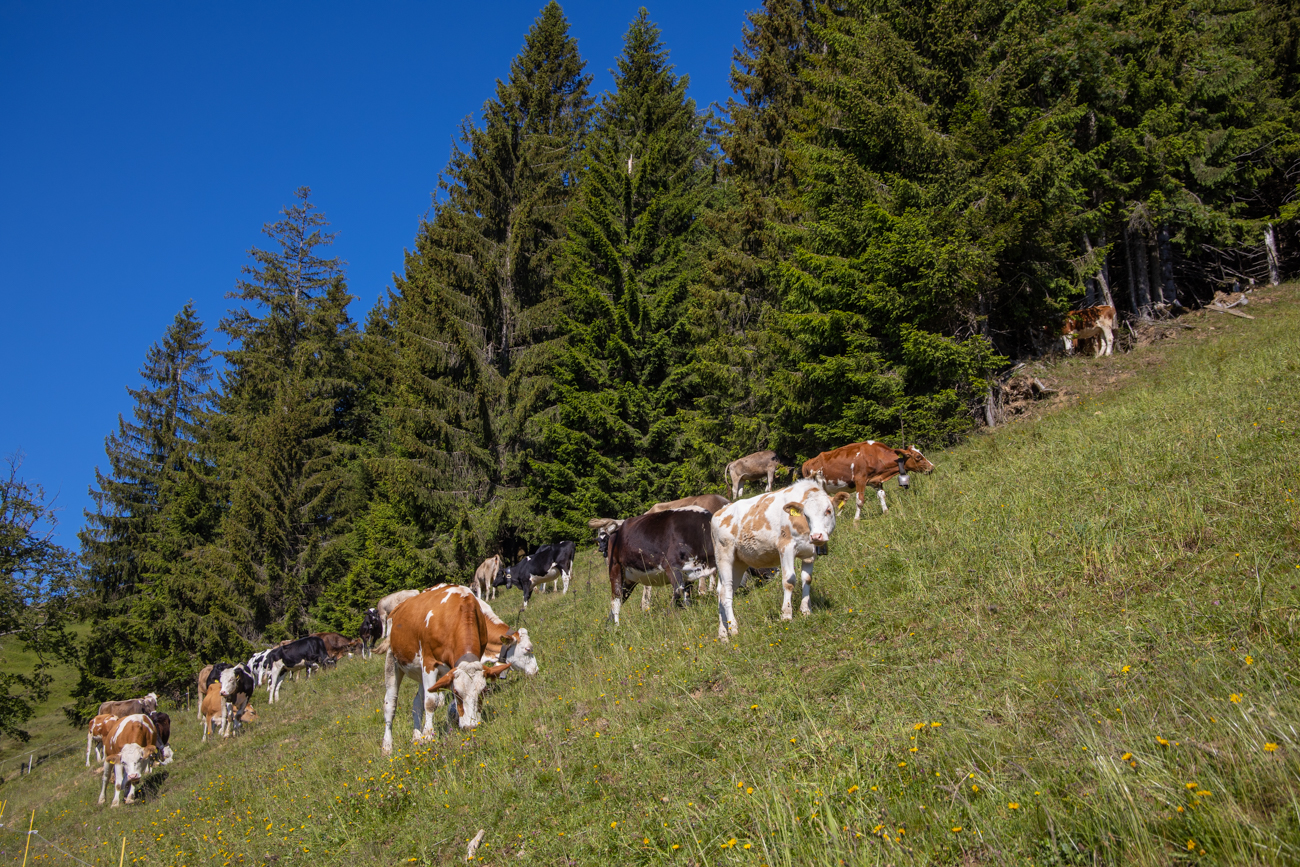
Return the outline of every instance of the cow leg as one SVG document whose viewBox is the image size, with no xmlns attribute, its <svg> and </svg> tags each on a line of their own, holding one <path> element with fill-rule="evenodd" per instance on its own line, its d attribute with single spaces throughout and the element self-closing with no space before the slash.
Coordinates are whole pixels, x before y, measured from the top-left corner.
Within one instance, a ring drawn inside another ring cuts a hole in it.
<svg viewBox="0 0 1300 867">
<path fill-rule="evenodd" d="M 882 487 L 877 490 L 877 496 L 882 509 L 882 514 L 887 513 L 888 509 L 887 507 L 885 493 Z"/>
<path fill-rule="evenodd" d="M 563 586 L 563 594 L 567 594 L 569 587 L 571 575 L 571 570 L 569 571 L 562 571 L 561 575 Z"/>
<path fill-rule="evenodd" d="M 718 633 L 719 641 L 729 642 L 729 635 L 739 633 L 733 606 L 733 591 L 732 586 L 734 566 L 732 552 L 727 550 L 717 552 L 719 630 Z"/>
<path fill-rule="evenodd" d="M 101 774 L 101 789 L 98 801 L 98 805 L 104 805 L 106 797 L 106 791 L 111 765 L 105 760 Z"/>
<path fill-rule="evenodd" d="M 641 610 L 644 612 L 649 612 L 651 605 L 651 588 L 649 584 L 643 585 L 643 590 L 641 604 Z"/>
<path fill-rule="evenodd" d="M 381 748 L 384 754 L 392 754 L 392 724 L 395 713 L 398 692 L 403 676 L 402 670 L 397 666 L 392 651 L 386 654 L 385 665 L 385 695 L 383 704 L 384 714 L 384 731 Z"/>
<path fill-rule="evenodd" d="M 114 785 L 115 793 L 112 801 L 110 807 L 119 807 L 126 774 L 124 764 L 113 765 L 114 771 Z"/>
<path fill-rule="evenodd" d="M 431 670 L 422 668 L 422 676 L 418 691 L 424 718 L 422 731 L 419 736 L 419 740 L 432 740 L 434 736 L 433 729 L 436 711 L 442 703 L 443 697 L 440 693 L 429 692 L 428 688 L 437 682 L 442 673 L 442 666 L 437 665 Z M 455 704 L 453 699 L 451 712 L 454 716 Z"/>
<path fill-rule="evenodd" d="M 91 763 L 90 761 L 93 745 L 93 733 L 88 732 L 87 741 L 87 747 L 85 763 L 86 767 L 90 767 Z"/>
<path fill-rule="evenodd" d="M 811 599 L 812 569 L 815 558 L 811 558 L 803 562 L 801 571 L 802 581 L 802 598 L 800 610 L 802 615 L 807 615 L 811 613 Z"/>
<path fill-rule="evenodd" d="M 788 544 L 779 549 L 780 561 L 780 569 L 782 578 L 783 600 L 781 612 L 781 620 L 792 620 L 792 596 L 794 591 L 795 571 L 795 565 L 794 549 L 792 544 Z"/>
<path fill-rule="evenodd" d="M 772 489 L 774 480 L 775 468 L 769 468 L 767 475 L 767 485 L 766 492 L 770 493 Z"/>
</svg>

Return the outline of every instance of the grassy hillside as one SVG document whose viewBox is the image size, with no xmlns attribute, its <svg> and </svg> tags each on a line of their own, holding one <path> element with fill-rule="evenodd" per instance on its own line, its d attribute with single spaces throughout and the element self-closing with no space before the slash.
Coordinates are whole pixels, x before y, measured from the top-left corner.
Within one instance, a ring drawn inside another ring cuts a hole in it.
<svg viewBox="0 0 1300 867">
<path fill-rule="evenodd" d="M 23 742 L 11 737 L 0 736 L 0 780 L 17 776 L 33 754 L 37 763 L 85 739 L 84 734 L 70 728 L 62 708 L 72 703 L 71 691 L 78 681 L 74 666 L 55 662 L 49 671 L 54 678 L 49 699 L 34 708 L 34 715 L 22 727 L 30 736 L 29 741 Z M 5 642 L 0 671 L 29 673 L 38 661 L 36 654 L 26 651 L 18 641 L 8 638 Z M 72 625 L 68 630 L 80 640 L 89 633 L 89 623 Z M 7 796 L 0 794 L 0 801 Z"/>
<path fill-rule="evenodd" d="M 477 855 L 484 864 L 1291 864 L 1300 861 L 1300 704 L 1295 687 L 1300 596 L 1300 483 L 1293 460 L 1300 423 L 1300 294 L 1291 286 L 1250 307 L 1254 322 L 1206 312 L 1185 319 L 1196 328 L 1114 359 L 1061 361 L 1038 372 L 1065 395 L 1056 409 L 932 457 L 938 469 L 905 494 L 890 486 L 891 512 L 842 521 L 816 571 L 813 616 L 782 623 L 776 582 L 737 598 L 741 634 L 728 645 L 716 643 L 716 608 L 706 603 L 684 611 L 627 607 L 617 631 L 605 624 L 609 593 L 593 553 L 584 553 L 568 597 L 536 596 L 526 616 L 543 671 L 494 690 L 479 730 L 381 757 L 382 660 L 346 661 L 330 674 L 290 686 L 252 731 L 229 743 L 199 744 L 197 723 L 176 713 L 175 764 L 152 775 L 145 804 L 111 811 L 94 806 L 98 783 L 75 754 L 1 787 L 0 862 L 19 862 L 31 809 L 42 835 L 88 864 L 114 864 L 124 835 L 131 864 L 447 864 L 464 862 L 466 841 L 481 828 L 489 832 Z M 39 863 L 76 863 L 39 841 Z M 516 624 L 517 592 L 495 607 Z M 409 715 L 402 713 L 395 734 L 409 744 Z"/>
</svg>

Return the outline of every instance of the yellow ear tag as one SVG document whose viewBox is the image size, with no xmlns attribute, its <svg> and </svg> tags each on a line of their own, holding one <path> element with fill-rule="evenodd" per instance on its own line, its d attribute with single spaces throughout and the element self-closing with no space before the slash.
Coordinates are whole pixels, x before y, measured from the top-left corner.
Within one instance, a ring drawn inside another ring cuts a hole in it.
<svg viewBox="0 0 1300 867">
<path fill-rule="evenodd" d="M 802 513 L 797 507 L 790 503 L 785 509 L 786 512 L 792 516 L 796 516 Z"/>
</svg>

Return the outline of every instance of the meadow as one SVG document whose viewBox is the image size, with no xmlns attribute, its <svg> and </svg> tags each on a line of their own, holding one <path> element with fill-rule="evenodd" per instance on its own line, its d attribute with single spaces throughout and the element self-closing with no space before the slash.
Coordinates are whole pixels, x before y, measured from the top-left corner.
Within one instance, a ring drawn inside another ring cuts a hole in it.
<svg viewBox="0 0 1300 867">
<path fill-rule="evenodd" d="M 508 623 L 529 627 L 542 669 L 536 678 L 509 677 L 491 692 L 480 728 L 409 748 L 411 686 L 403 684 L 392 759 L 381 755 L 382 658 L 345 660 L 325 675 L 286 685 L 282 704 L 254 698 L 262 721 L 230 741 L 202 744 L 192 712 L 173 711 L 175 762 L 151 775 L 143 804 L 111 810 L 95 806 L 99 782 L 77 751 L 1 785 L 0 863 L 21 863 L 31 813 L 40 832 L 27 859 L 32 864 L 117 864 L 124 837 L 127 864 L 422 865 L 464 863 L 468 839 L 486 829 L 475 863 L 748 865 L 935 864 L 1292 864 L 1300 862 L 1300 702 L 1295 689 L 1300 611 L 1300 482 L 1294 458 L 1300 430 L 1300 291 L 1292 286 L 1258 292 L 1249 321 L 1205 311 L 1185 317 L 1177 336 L 1111 358 L 1047 361 L 1034 370 L 1058 390 L 1054 405 L 930 457 L 938 469 L 907 492 L 888 486 L 890 512 L 882 517 L 870 496 L 860 523 L 846 511 L 814 573 L 813 615 L 782 623 L 775 580 L 737 595 L 740 636 L 717 643 L 715 604 L 670 609 L 662 589 L 646 614 L 631 599 L 616 630 L 607 623 L 608 585 L 594 549 L 583 549 L 569 595 L 538 595 L 521 617 L 517 591 L 494 603 Z"/>
</svg>

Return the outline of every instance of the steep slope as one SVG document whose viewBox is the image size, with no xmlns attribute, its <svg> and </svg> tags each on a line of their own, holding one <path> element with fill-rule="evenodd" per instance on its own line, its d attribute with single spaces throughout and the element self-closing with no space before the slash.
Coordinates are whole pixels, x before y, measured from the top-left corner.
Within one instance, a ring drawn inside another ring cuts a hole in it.
<svg viewBox="0 0 1300 867">
<path fill-rule="evenodd" d="M 1293 285 L 1250 307 L 1254 322 L 1204 312 L 1184 320 L 1196 329 L 1112 359 L 1063 361 L 1043 371 L 1068 396 L 1057 409 L 931 457 L 939 469 L 905 494 L 890 486 L 890 514 L 842 520 L 816 573 L 813 616 L 782 624 L 775 582 L 738 597 L 743 632 L 730 646 L 716 644 L 714 605 L 667 611 L 662 591 L 649 614 L 628 607 L 617 631 L 606 625 L 607 586 L 593 552 L 584 552 L 569 596 L 536 595 L 526 616 L 543 670 L 533 679 L 514 678 L 493 691 L 482 727 L 387 759 L 380 756 L 382 662 L 344 661 L 334 673 L 286 687 L 284 703 L 259 709 L 263 721 L 233 742 L 200 745 L 193 717 L 174 713 L 176 762 L 152 777 L 144 805 L 110 812 L 94 805 L 97 785 L 77 755 L 52 761 L 30 777 L 4 784 L 0 858 L 19 860 L 31 809 L 42 835 L 88 863 L 115 863 L 122 836 L 135 863 L 444 864 L 464 862 L 466 840 L 486 828 L 481 863 L 873 864 L 878 863 L 1170 863 L 1182 857 L 1220 864 L 1285 864 L 1300 859 L 1296 811 L 1298 759 L 1295 626 L 1300 605 L 1300 483 L 1292 456 L 1300 423 L 1300 294 Z M 520 623 L 513 592 L 495 607 L 509 622 Z M 38 840 L 42 863 L 72 863 Z"/>
</svg>

